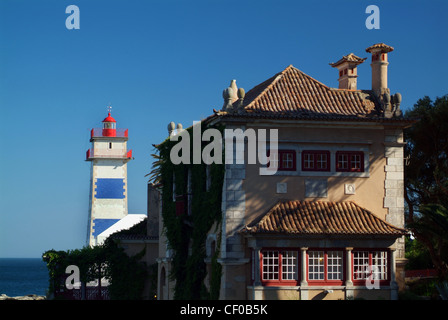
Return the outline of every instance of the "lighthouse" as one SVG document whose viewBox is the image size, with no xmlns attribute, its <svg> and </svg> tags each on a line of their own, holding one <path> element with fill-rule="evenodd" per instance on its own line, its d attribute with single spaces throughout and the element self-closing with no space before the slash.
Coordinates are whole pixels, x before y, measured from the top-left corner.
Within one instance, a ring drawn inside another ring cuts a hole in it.
<svg viewBox="0 0 448 320">
<path fill-rule="evenodd" d="M 111 115 L 110 108 L 107 116 L 102 122 L 102 128 L 92 128 L 90 136 L 91 147 L 86 154 L 86 161 L 91 162 L 90 189 L 90 201 L 87 234 L 87 244 L 90 246 L 101 244 L 104 240 L 103 234 L 114 225 L 128 215 L 127 168 L 127 164 L 132 158 L 132 150 L 127 151 L 128 129 L 118 129 L 116 120 Z"/>
</svg>

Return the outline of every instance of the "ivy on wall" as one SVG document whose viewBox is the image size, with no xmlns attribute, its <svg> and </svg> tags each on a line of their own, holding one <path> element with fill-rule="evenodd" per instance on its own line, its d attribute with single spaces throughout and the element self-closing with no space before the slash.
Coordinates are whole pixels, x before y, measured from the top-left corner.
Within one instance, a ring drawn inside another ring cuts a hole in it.
<svg viewBox="0 0 448 320">
<path fill-rule="evenodd" d="M 155 156 L 156 160 L 153 172 L 157 172 L 162 186 L 162 214 L 164 226 L 164 231 L 168 240 L 169 247 L 173 253 L 172 257 L 170 279 L 175 281 L 174 299 L 218 299 L 219 295 L 221 275 L 221 266 L 217 261 L 219 250 L 215 251 L 211 259 L 210 290 L 206 289 L 204 282 L 207 272 L 204 260 L 207 256 L 205 247 L 207 235 L 211 229 L 219 235 L 222 215 L 221 208 L 222 189 L 224 178 L 224 165 L 214 163 L 209 166 L 210 183 L 207 187 L 207 164 L 194 164 L 191 158 L 189 164 L 173 164 L 170 159 L 171 148 L 178 142 L 167 139 L 161 144 L 156 146 L 159 154 Z M 180 215 L 177 206 L 181 201 L 186 208 Z M 192 139 L 190 139 L 190 155 L 193 155 Z M 188 186 L 188 175 L 191 179 L 190 188 Z M 192 127 L 188 131 L 192 137 Z M 216 128 L 222 132 L 224 128 Z M 202 150 L 205 145 L 203 141 Z"/>
</svg>

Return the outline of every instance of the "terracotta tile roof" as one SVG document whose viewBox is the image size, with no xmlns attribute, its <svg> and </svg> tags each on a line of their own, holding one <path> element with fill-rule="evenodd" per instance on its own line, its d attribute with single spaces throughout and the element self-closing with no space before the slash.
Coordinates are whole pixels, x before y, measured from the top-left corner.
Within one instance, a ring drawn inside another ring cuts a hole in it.
<svg viewBox="0 0 448 320">
<path fill-rule="evenodd" d="M 366 52 L 371 52 L 375 49 L 381 49 L 381 52 L 388 53 L 386 52 L 391 52 L 395 49 L 394 48 L 383 43 L 379 43 L 371 46 L 366 49 Z"/>
<path fill-rule="evenodd" d="M 403 125 L 414 123 L 413 119 L 399 117 L 385 118 L 381 107 L 372 90 L 354 90 L 330 88 L 291 65 L 285 69 L 251 89 L 245 94 L 242 104 L 240 100 L 236 100 L 231 111 L 213 109 L 214 113 L 202 121 L 213 121 L 218 118 L 227 119 L 245 119 L 249 120 L 254 119 L 294 120 L 341 121 L 385 122 Z"/>
<path fill-rule="evenodd" d="M 339 61 L 338 61 L 334 63 L 330 63 L 331 67 L 335 67 L 343 63 L 344 62 L 351 62 L 357 65 L 362 63 L 368 58 L 361 58 L 357 56 L 352 53 L 342 57 Z"/>
<path fill-rule="evenodd" d="M 375 216 L 374 214 L 352 202 L 299 201 L 281 200 L 263 216 L 261 220 L 243 228 L 241 232 L 249 234 L 282 234 L 305 235 L 330 235 L 353 236 L 392 236 L 396 237 L 405 234 L 405 230 L 396 227 Z"/>
<path fill-rule="evenodd" d="M 304 117 L 315 116 L 328 118 L 341 117 L 363 117 L 377 115 L 377 108 L 374 97 L 372 92 L 368 90 L 363 91 L 359 90 L 350 90 L 330 88 L 294 67 L 291 65 L 285 69 L 247 92 L 244 98 L 244 114 L 257 114 L 261 115 L 274 114 L 278 116 L 286 115 L 298 117 Z"/>
</svg>

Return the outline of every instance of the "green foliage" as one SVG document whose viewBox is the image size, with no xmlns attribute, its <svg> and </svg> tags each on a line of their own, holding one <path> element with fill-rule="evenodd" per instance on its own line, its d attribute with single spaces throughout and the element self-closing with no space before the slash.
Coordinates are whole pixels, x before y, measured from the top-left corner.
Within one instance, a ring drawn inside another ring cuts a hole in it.
<svg viewBox="0 0 448 320">
<path fill-rule="evenodd" d="M 145 178 L 146 176 L 150 177 L 148 179 L 150 183 L 157 184 L 161 183 L 161 168 L 163 164 L 163 160 L 158 154 L 154 153 L 150 155 L 155 159 L 155 160 L 152 165 L 152 169 L 150 173 L 146 175 L 145 174 Z"/>
<path fill-rule="evenodd" d="M 144 283 L 146 276 L 146 265 L 140 261 L 145 252 L 143 251 L 134 256 L 130 257 L 117 244 L 112 238 L 108 238 L 103 245 L 91 247 L 84 247 L 81 249 L 62 251 L 49 250 L 43 253 L 42 258 L 46 262 L 49 273 L 49 292 L 56 294 L 65 287 L 65 271 L 67 266 L 71 265 L 75 265 L 79 268 L 80 274 L 80 281 L 84 283 L 104 277 L 108 279 L 110 283 L 108 287 L 110 298 L 116 300 L 136 300 L 141 299 Z M 136 225 L 134 230 L 142 227 Z"/>
<path fill-rule="evenodd" d="M 436 203 L 448 206 L 448 99 L 448 95 L 438 98 L 433 102 L 429 97 L 425 97 L 417 102 L 412 109 L 406 112 L 405 117 L 414 118 L 420 120 L 409 128 L 405 129 L 404 134 L 404 138 L 407 143 L 405 147 L 405 156 L 408 160 L 405 169 L 405 195 L 411 215 L 410 220 L 414 211 L 419 211 L 419 206 L 425 204 Z"/>
<path fill-rule="evenodd" d="M 100 270 L 105 267 L 105 257 L 102 247 L 98 246 L 92 248 L 86 247 L 79 249 L 64 251 L 49 250 L 43 253 L 42 258 L 47 264 L 47 268 L 49 272 L 49 292 L 56 293 L 63 289 L 65 285 L 64 279 L 66 275 L 65 271 L 68 265 L 75 265 L 79 268 L 80 274 L 80 281 L 86 283 L 101 277 Z"/>
<path fill-rule="evenodd" d="M 431 258 L 433 264 L 442 279 L 448 277 L 448 162 L 448 104 L 448 95 L 436 98 L 434 102 L 428 97 L 421 99 L 414 105 L 413 109 L 406 112 L 406 117 L 419 119 L 419 121 L 404 131 L 404 138 L 407 143 L 405 147 L 405 155 L 407 159 L 405 169 L 405 198 L 407 205 L 407 224 L 419 242 L 425 245 Z"/>
<path fill-rule="evenodd" d="M 198 164 L 182 164 L 174 165 L 170 159 L 170 150 L 178 142 L 167 140 L 157 146 L 159 154 L 156 158 L 156 162 L 153 166 L 153 173 L 156 172 L 160 175 L 157 179 L 153 174 L 153 180 L 162 182 L 162 215 L 164 223 L 164 231 L 168 240 L 168 244 L 173 253 L 169 278 L 176 281 L 174 299 L 196 299 L 217 298 L 217 291 L 219 295 L 221 267 L 217 261 L 217 252 L 212 260 L 212 280 L 210 293 L 206 290 L 204 282 L 207 272 L 204 260 L 206 257 L 205 246 L 207 234 L 214 225 L 218 231 L 221 220 L 221 203 L 224 168 L 222 164 L 210 164 L 211 185 L 209 189 L 206 188 L 206 173 L 207 167 L 204 163 Z M 186 196 L 190 191 L 191 197 L 191 214 L 176 215 L 176 201 L 173 201 L 173 189 L 177 196 Z M 187 190 L 187 184 L 189 172 L 191 180 L 191 190 Z M 193 147 L 190 143 L 190 155 L 193 156 Z M 190 136 L 193 128 L 189 128 Z"/>
<path fill-rule="evenodd" d="M 111 299 L 118 300 L 138 300 L 142 298 L 142 294 L 144 287 L 144 283 L 147 275 L 146 264 L 141 261 L 145 253 L 144 249 L 139 253 L 131 257 L 126 254 L 122 248 L 118 247 L 117 243 L 112 238 L 108 238 L 105 243 L 105 248 L 107 259 L 107 264 L 105 276 L 110 280 L 109 291 Z"/>
<path fill-rule="evenodd" d="M 428 249 L 422 242 L 417 239 L 410 240 L 410 237 L 406 237 L 405 241 L 406 241 L 405 245 L 406 251 L 405 258 L 409 260 L 406 264 L 406 269 L 411 270 L 430 269 L 434 267 L 431 261 L 431 258 Z"/>
<path fill-rule="evenodd" d="M 448 276 L 448 209 L 442 205 L 436 204 L 430 204 L 426 205 L 422 205 L 420 210 L 421 214 L 419 217 L 415 218 L 413 222 L 408 224 L 408 226 L 419 240 L 426 245 L 432 261 L 442 279 L 446 279 Z"/>
<path fill-rule="evenodd" d="M 207 297 L 211 300 L 217 300 L 219 299 L 220 289 L 222 270 L 222 266 L 218 261 L 220 250 L 218 249 L 213 256 L 211 262 L 211 267 L 212 271 L 210 277 L 210 288 L 209 297 Z M 221 238 L 220 236 L 217 240 L 217 244 L 221 243 Z"/>
</svg>

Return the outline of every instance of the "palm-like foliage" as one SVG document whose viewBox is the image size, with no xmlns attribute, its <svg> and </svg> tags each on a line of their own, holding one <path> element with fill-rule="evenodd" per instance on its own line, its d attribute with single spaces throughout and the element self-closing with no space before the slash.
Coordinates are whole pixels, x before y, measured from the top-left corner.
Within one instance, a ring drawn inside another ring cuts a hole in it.
<svg viewBox="0 0 448 320">
<path fill-rule="evenodd" d="M 431 258 L 442 279 L 448 279 L 448 208 L 438 204 L 429 204 L 421 206 L 420 211 L 421 215 L 415 218 L 413 222 L 408 225 L 418 239 L 422 241 L 428 247 Z"/>
<path fill-rule="evenodd" d="M 161 171 L 162 165 L 164 161 L 162 157 L 158 154 L 154 153 L 150 155 L 155 159 L 153 163 L 152 162 L 152 167 L 150 173 L 146 174 L 145 177 L 148 176 L 148 181 L 156 185 L 161 183 Z"/>
</svg>

